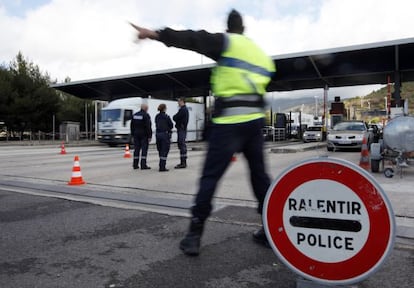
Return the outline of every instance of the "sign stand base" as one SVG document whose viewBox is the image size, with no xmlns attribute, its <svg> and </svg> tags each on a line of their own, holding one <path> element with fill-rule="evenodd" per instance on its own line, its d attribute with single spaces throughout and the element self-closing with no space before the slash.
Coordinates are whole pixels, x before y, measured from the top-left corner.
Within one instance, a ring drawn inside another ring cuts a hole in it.
<svg viewBox="0 0 414 288">
<path fill-rule="evenodd" d="M 335 286 L 329 285 L 327 285 L 319 283 L 309 280 L 301 278 L 297 278 L 296 281 L 296 288 L 358 288 L 358 286 L 356 285 L 346 286 L 340 285 L 342 286 L 333 285 Z"/>
</svg>

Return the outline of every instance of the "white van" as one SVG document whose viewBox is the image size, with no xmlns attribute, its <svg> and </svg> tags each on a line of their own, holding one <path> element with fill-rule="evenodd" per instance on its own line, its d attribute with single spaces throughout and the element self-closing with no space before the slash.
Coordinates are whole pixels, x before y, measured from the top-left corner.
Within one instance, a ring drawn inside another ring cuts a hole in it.
<svg viewBox="0 0 414 288">
<path fill-rule="evenodd" d="M 110 146 L 115 146 L 119 144 L 125 144 L 130 142 L 130 125 L 133 114 L 139 111 L 142 103 L 146 103 L 149 107 L 148 112 L 151 117 L 153 136 L 151 143 L 155 143 L 155 117 L 158 113 L 157 109 L 159 104 L 164 103 L 167 107 L 167 114 L 172 118 L 178 111 L 178 105 L 177 101 L 164 100 L 136 97 L 129 98 L 125 98 L 112 101 L 104 108 L 100 111 L 98 121 L 98 140 L 102 143 L 106 143 Z M 189 121 L 187 129 L 187 141 L 196 141 L 201 140 L 202 134 L 204 127 L 204 105 L 199 103 L 188 103 L 187 101 L 186 105 L 189 111 Z M 172 138 L 173 143 L 177 141 L 177 135 L 176 130 L 174 127 Z"/>
</svg>

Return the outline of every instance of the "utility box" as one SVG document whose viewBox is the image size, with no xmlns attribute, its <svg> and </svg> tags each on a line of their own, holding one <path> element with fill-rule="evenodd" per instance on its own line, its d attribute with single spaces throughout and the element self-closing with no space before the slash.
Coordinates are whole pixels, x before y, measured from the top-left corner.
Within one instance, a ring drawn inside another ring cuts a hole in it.
<svg viewBox="0 0 414 288">
<path fill-rule="evenodd" d="M 78 141 L 80 138 L 80 123 L 78 122 L 65 121 L 60 124 L 59 128 L 60 136 L 60 140 L 62 140 L 66 142 L 74 141 Z"/>
</svg>

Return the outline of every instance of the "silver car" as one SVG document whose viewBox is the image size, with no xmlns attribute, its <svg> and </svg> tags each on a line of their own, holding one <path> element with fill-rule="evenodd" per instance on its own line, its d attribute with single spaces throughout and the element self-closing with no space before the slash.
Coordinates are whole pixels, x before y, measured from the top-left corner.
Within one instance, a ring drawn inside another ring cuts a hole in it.
<svg viewBox="0 0 414 288">
<path fill-rule="evenodd" d="M 305 132 L 303 134 L 303 140 L 306 144 L 306 142 L 317 141 L 322 141 L 322 127 L 320 126 L 309 126 Z"/>
<path fill-rule="evenodd" d="M 337 149 L 361 149 L 364 136 L 367 140 L 367 145 L 368 149 L 373 141 L 373 134 L 372 129 L 368 129 L 368 127 L 365 122 L 361 121 L 345 121 L 337 124 L 328 132 L 327 139 L 327 151 L 333 151 Z"/>
</svg>

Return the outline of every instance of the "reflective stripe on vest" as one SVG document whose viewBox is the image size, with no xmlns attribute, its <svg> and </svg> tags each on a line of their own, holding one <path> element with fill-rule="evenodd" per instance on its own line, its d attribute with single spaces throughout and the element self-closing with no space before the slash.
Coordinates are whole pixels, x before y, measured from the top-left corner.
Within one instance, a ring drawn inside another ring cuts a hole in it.
<svg viewBox="0 0 414 288">
<path fill-rule="evenodd" d="M 255 107 L 232 107 L 224 109 L 223 108 L 222 114 L 221 112 L 220 117 L 225 116 L 231 116 L 247 114 L 259 113 L 263 113 L 264 115 L 264 110 L 263 108 Z"/>
<path fill-rule="evenodd" d="M 272 77 L 273 73 L 273 72 L 269 71 L 264 68 L 247 62 L 240 59 L 233 58 L 227 57 L 223 57 L 219 59 L 218 64 L 219 66 L 223 66 L 237 68 L 243 69 L 257 74 L 260 74 L 267 77 Z"/>
<path fill-rule="evenodd" d="M 262 97 L 266 93 L 266 88 L 271 79 L 272 74 L 276 71 L 273 61 L 255 44 L 245 36 L 237 34 L 227 34 L 228 46 L 217 63 L 217 67 L 213 70 L 211 78 L 212 90 L 217 99 L 223 101 L 217 101 L 220 105 L 212 119 L 214 123 L 221 123 L 226 124 L 247 122 L 264 116 L 264 111 L 263 106 L 264 101 Z M 231 102 L 239 104 L 239 106 L 232 105 Z"/>
</svg>

